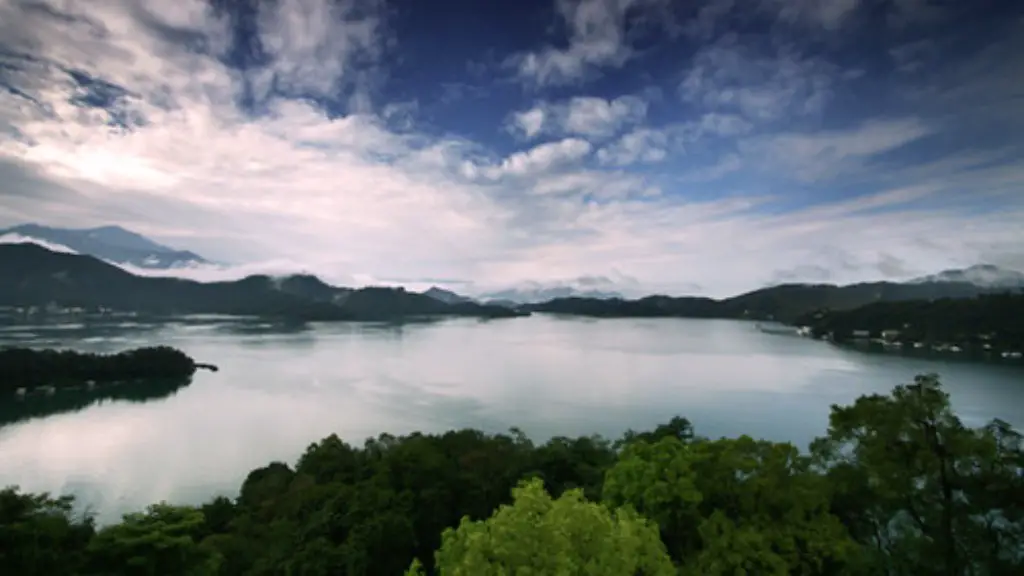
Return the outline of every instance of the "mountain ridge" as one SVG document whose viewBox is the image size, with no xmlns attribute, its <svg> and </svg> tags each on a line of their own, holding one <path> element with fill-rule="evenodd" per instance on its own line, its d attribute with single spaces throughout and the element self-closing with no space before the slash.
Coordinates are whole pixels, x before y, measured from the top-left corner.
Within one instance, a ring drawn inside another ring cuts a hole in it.
<svg viewBox="0 0 1024 576">
<path fill-rule="evenodd" d="M 913 279 L 908 283 L 951 282 L 964 282 L 991 288 L 1024 288 L 1024 272 L 1004 268 L 990 264 L 977 264 L 966 268 L 958 269 L 947 269 L 934 274 Z"/>
<path fill-rule="evenodd" d="M 35 240 L 68 248 L 78 253 L 91 256 L 123 265 L 129 265 L 145 269 L 168 270 L 211 263 L 206 259 L 191 251 L 175 249 L 158 243 L 142 235 L 119 226 L 110 225 L 91 228 L 60 228 L 31 223 L 23 224 L 0 230 L 0 236 L 13 235 L 24 238 L 29 241 Z"/>
<path fill-rule="evenodd" d="M 262 275 L 248 276 L 239 280 L 204 283 L 180 278 L 138 276 L 93 256 L 56 252 L 33 243 L 0 244 L 0 267 L 5 273 L 0 278 L 0 306 L 23 308 L 44 308 L 52 304 L 63 308 L 106 309 L 164 316 L 191 314 L 221 314 L 247 316 L 279 317 L 301 320 L 322 320 L 383 321 L 422 316 L 466 316 L 488 318 L 511 317 L 524 314 L 507 308 L 470 303 L 449 305 L 424 295 L 399 288 L 366 287 L 357 289 L 333 287 L 313 276 L 301 275 L 279 278 Z"/>
</svg>

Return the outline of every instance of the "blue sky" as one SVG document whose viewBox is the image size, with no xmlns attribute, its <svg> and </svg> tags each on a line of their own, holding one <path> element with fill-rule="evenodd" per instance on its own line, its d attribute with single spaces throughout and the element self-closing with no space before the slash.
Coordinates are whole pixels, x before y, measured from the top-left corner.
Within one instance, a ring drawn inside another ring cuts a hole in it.
<svg viewBox="0 0 1024 576">
<path fill-rule="evenodd" d="M 1024 5 L 1014 1 L 846 0 L 571 0 L 513 2 L 329 0 L 178 2 L 6 0 L 0 14 L 0 225 L 32 221 L 65 226 L 120 224 L 163 241 L 237 264 L 229 270 L 193 271 L 194 275 L 309 270 L 346 284 L 443 279 L 470 293 L 524 282 L 583 283 L 626 292 L 729 294 L 776 282 L 899 279 L 983 261 L 1024 269 Z"/>
</svg>

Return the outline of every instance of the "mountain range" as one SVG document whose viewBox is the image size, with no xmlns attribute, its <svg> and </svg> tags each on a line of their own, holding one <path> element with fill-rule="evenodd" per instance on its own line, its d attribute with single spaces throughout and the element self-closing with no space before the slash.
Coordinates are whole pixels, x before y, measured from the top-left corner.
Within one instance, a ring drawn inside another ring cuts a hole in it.
<svg viewBox="0 0 1024 576">
<path fill-rule="evenodd" d="M 480 298 L 483 301 L 502 303 L 525 304 L 534 304 L 549 301 L 554 299 L 574 297 L 578 298 L 605 299 L 622 298 L 622 294 L 612 291 L 566 285 L 546 285 L 536 282 L 525 282 L 518 286 L 506 289 L 483 294 Z"/>
<path fill-rule="evenodd" d="M 37 240 L 45 244 L 62 246 L 80 254 L 88 255 L 117 264 L 134 266 L 139 268 L 164 270 L 210 263 L 206 259 L 190 251 L 179 250 L 162 245 L 136 233 L 117 226 L 107 226 L 84 229 L 55 228 L 36 224 L 25 224 L 5 229 L 0 229 L 0 238 L 4 236 Z"/>
<path fill-rule="evenodd" d="M 236 281 L 204 283 L 176 278 L 138 276 L 92 256 L 57 252 L 34 243 L 0 244 L 0 306 L 24 308 L 54 306 L 91 310 L 104 309 L 162 316 L 190 314 L 219 314 L 269 317 L 299 320 L 320 320 L 388 321 L 414 317 L 439 316 L 508 317 L 522 314 L 506 307 L 484 305 L 470 302 L 447 304 L 429 296 L 396 288 L 371 287 L 355 289 L 330 286 L 313 276 L 293 276 L 278 278 L 262 275 L 249 276 Z"/>
<path fill-rule="evenodd" d="M 907 282 L 871 282 L 840 286 L 828 284 L 785 284 L 763 288 L 725 299 L 655 295 L 628 301 L 616 293 L 571 286 L 555 286 L 527 283 L 513 289 L 487 294 L 480 301 L 436 286 L 420 294 L 400 288 L 369 287 L 353 288 L 332 286 L 313 275 L 270 276 L 258 274 L 234 281 L 204 283 L 170 277 L 153 278 L 134 275 L 114 265 L 110 246 L 118 246 L 122 255 L 161 252 L 187 255 L 181 259 L 161 262 L 206 262 L 192 252 L 177 252 L 121 228 L 109 227 L 75 231 L 23 225 L 3 232 L 39 239 L 79 251 L 96 250 L 93 255 L 64 253 L 30 242 L 0 244 L 0 306 L 44 306 L 50 303 L 65 307 L 104 308 L 154 314 L 209 313 L 285 317 L 315 320 L 388 320 L 416 316 L 458 316 L 503 317 L 539 312 L 602 317 L 665 317 L 744 318 L 791 322 L 809 313 L 824 310 L 849 310 L 877 302 L 963 298 L 1024 288 L 1024 274 L 984 264 L 961 270 L 949 270 Z"/>
<path fill-rule="evenodd" d="M 981 287 L 1014 289 L 1024 287 L 1024 273 L 1017 271 L 1004 269 L 990 264 L 981 264 L 962 269 L 955 269 L 947 270 L 931 275 L 911 280 L 910 283 L 934 283 L 938 282 L 967 283 Z"/>
</svg>

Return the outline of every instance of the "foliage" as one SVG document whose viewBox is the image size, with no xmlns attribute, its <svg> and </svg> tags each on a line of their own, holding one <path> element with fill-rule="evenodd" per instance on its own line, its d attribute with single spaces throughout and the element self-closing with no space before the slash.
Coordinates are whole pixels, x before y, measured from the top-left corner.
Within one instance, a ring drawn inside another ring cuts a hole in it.
<svg viewBox="0 0 1024 576">
<path fill-rule="evenodd" d="M 449 576 L 502 576 L 528 573 L 564 576 L 585 575 L 604 576 L 673 575 L 675 570 L 659 538 L 656 528 L 628 507 L 611 511 L 602 505 L 586 502 L 580 489 L 569 490 L 556 500 L 552 500 L 538 479 L 522 482 L 513 492 L 514 504 L 503 506 L 487 520 L 477 522 L 465 517 L 456 529 L 447 529 L 443 535 L 441 548 L 437 553 L 437 573 Z M 420 563 L 415 561 L 408 575 L 423 574 Z"/>
<path fill-rule="evenodd" d="M 885 330 L 899 330 L 899 340 L 904 342 L 947 343 L 979 348 L 987 344 L 997 350 L 1024 350 L 1024 323 L 1019 322 L 1024 315 L 1024 294 L 1005 293 L 984 295 L 969 299 L 946 299 L 876 303 L 851 310 L 814 313 L 800 319 L 800 323 L 810 326 L 816 335 L 832 334 L 835 341 L 849 340 L 855 330 L 867 331 L 876 338 Z"/>
<path fill-rule="evenodd" d="M 0 371 L 4 376 L 0 386 L 0 392 L 13 392 L 20 387 L 30 388 L 47 385 L 57 387 L 80 386 L 88 382 L 105 383 L 135 380 L 178 379 L 191 377 L 197 368 L 194 361 L 182 351 L 167 346 L 158 346 L 131 350 L 109 355 L 86 353 L 69 350 L 38 350 L 26 348 L 0 348 Z"/>
<path fill-rule="evenodd" d="M 301 575 L 452 574 L 600 574 L 933 575 L 1010 576 L 1024 573 L 1024 449 L 1020 435 L 1000 420 L 973 430 L 957 419 L 935 376 L 925 376 L 886 395 L 863 396 L 848 406 L 833 406 L 828 431 L 803 454 L 790 444 L 741 437 L 712 440 L 694 435 L 689 422 L 679 417 L 648 432 L 629 432 L 615 443 L 597 437 L 557 438 L 536 446 L 521 431 L 491 435 L 468 429 L 437 435 L 379 436 L 356 448 L 332 435 L 308 447 L 294 467 L 278 462 L 250 472 L 235 499 L 219 497 L 197 508 L 160 504 L 96 531 L 89 519 L 74 516 L 71 499 L 18 493 L 14 488 L 0 492 L 0 574 L 138 574 Z"/>
<path fill-rule="evenodd" d="M 48 576 L 54 574 L 75 574 L 80 570 L 85 557 L 85 549 L 93 536 L 93 521 L 87 517 L 76 518 L 72 511 L 73 499 L 69 497 L 52 498 L 47 494 L 19 494 L 16 488 L 0 489 L 0 574 L 31 576 Z"/>
<path fill-rule="evenodd" d="M 835 491 L 833 509 L 858 540 L 871 548 L 875 574 L 1013 574 L 1024 570 L 1024 454 L 1020 435 L 998 420 L 980 429 L 968 429 L 953 413 L 935 375 L 917 376 L 913 384 L 897 387 L 890 396 L 872 395 L 859 398 L 852 406 L 833 408 L 828 434 L 813 443 L 812 452 Z"/>
<path fill-rule="evenodd" d="M 161 503 L 149 507 L 146 512 L 125 515 L 122 522 L 100 529 L 88 546 L 88 572 L 96 574 L 109 574 L 149 576 L 158 576 L 166 574 L 211 575 L 217 573 L 221 557 L 213 548 L 200 546 L 196 538 L 202 534 L 205 521 L 202 511 L 189 507 L 179 507 Z"/>
<path fill-rule="evenodd" d="M 730 573 L 740 570 L 761 574 L 827 574 L 842 564 L 855 546 L 838 520 L 828 512 L 828 490 L 822 478 L 809 470 L 809 463 L 792 445 L 758 441 L 745 436 L 736 439 L 696 439 L 689 442 L 666 436 L 653 444 L 643 441 L 628 445 L 615 466 L 608 473 L 604 489 L 606 501 L 614 505 L 630 504 L 657 523 L 673 559 L 693 574 Z"/>
</svg>

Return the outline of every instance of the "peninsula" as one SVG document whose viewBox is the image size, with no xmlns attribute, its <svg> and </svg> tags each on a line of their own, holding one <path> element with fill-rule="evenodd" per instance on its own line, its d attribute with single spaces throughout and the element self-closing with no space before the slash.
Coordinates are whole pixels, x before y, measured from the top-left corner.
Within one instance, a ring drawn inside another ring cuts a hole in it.
<svg viewBox="0 0 1024 576">
<path fill-rule="evenodd" d="M 200 368 L 216 369 L 212 365 L 198 364 L 182 351 L 166 346 L 159 346 L 135 349 L 107 355 L 68 350 L 16 348 L 0 348 L 0 372 L 5 376 L 0 383 L 0 393 L 24 394 L 36 390 L 51 392 L 63 388 L 73 388 L 142 380 L 171 379 L 182 379 L 190 377 Z"/>
</svg>

